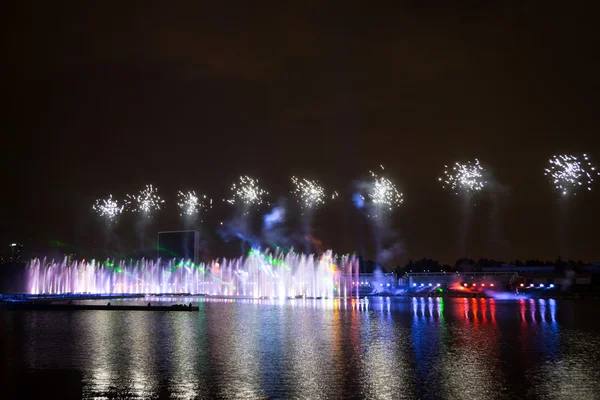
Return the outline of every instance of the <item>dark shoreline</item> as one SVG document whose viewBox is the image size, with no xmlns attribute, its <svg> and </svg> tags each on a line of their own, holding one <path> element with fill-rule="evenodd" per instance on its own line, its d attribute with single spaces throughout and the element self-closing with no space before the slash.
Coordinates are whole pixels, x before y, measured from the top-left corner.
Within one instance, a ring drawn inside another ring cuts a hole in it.
<svg viewBox="0 0 600 400">
<path fill-rule="evenodd" d="M 109 303 L 105 305 L 73 304 L 55 304 L 47 302 L 8 302 L 0 304 L 0 308 L 4 308 L 10 310 L 46 311 L 67 311 L 90 310 L 121 311 L 185 311 L 189 312 L 194 311 L 199 311 L 199 307 L 190 305 L 176 304 L 170 306 L 136 305 L 112 305 Z"/>
</svg>

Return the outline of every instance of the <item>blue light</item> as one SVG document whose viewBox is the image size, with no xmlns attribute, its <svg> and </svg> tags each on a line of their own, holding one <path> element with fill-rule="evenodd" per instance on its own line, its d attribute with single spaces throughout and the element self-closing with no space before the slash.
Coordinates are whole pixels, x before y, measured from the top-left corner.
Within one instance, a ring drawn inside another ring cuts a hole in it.
<svg viewBox="0 0 600 400">
<path fill-rule="evenodd" d="M 422 283 L 419 285 L 422 287 L 425 285 Z"/>
<path fill-rule="evenodd" d="M 430 283 L 427 285 L 431 287 L 433 285 Z"/>
<path fill-rule="evenodd" d="M 549 286 L 550 288 L 554 288 L 554 284 L 550 284 Z"/>
<path fill-rule="evenodd" d="M 540 284 L 539 287 L 544 287 L 544 284 Z"/>
<path fill-rule="evenodd" d="M 416 286 L 418 285 L 415 283 L 413 283 L 414 288 Z"/>
</svg>

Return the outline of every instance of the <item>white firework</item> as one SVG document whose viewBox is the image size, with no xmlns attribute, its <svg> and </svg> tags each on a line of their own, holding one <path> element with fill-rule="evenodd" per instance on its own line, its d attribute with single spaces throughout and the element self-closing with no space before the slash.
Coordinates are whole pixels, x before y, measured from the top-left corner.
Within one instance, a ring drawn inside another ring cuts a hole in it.
<svg viewBox="0 0 600 400">
<path fill-rule="evenodd" d="M 178 193 L 178 202 L 177 204 L 180 209 L 180 215 L 182 216 L 186 215 L 189 216 L 196 216 L 200 213 L 207 210 L 212 207 L 212 199 L 208 199 L 206 195 L 199 196 L 193 191 L 184 192 L 180 191 Z"/>
<path fill-rule="evenodd" d="M 302 179 L 292 176 L 291 179 L 295 187 L 292 192 L 297 198 L 297 200 L 300 204 L 301 208 L 306 209 L 313 209 L 325 203 L 326 196 L 324 187 L 314 180 Z"/>
<path fill-rule="evenodd" d="M 578 190 L 586 190 L 591 191 L 594 177 L 600 175 L 590 161 L 588 155 L 584 153 L 580 160 L 577 156 L 569 155 L 562 155 L 554 156 L 549 161 L 550 167 L 546 168 L 544 174 L 549 177 L 553 185 L 564 195 L 572 194 L 576 195 Z"/>
<path fill-rule="evenodd" d="M 231 188 L 232 193 L 232 197 L 226 201 L 231 204 L 240 203 L 249 206 L 257 207 L 264 202 L 264 198 L 268 193 L 259 186 L 258 180 L 247 176 L 240 176 L 238 183 L 234 183 Z"/>
<path fill-rule="evenodd" d="M 136 195 L 127 195 L 126 205 L 126 209 L 130 211 L 144 214 L 149 217 L 155 212 L 161 210 L 161 206 L 164 202 L 157 193 L 157 190 L 151 185 L 147 185 L 146 188 Z"/>
<path fill-rule="evenodd" d="M 457 162 L 450 168 L 445 164 L 444 177 L 439 178 L 444 188 L 448 188 L 456 194 L 460 193 L 471 194 L 478 192 L 484 189 L 487 183 L 485 179 L 485 170 L 480 164 L 479 160 L 475 158 L 474 162 L 469 161 L 464 164 Z"/>
<path fill-rule="evenodd" d="M 371 202 L 374 208 L 373 217 L 378 217 L 386 213 L 393 211 L 393 209 L 399 207 L 403 202 L 403 193 L 400 192 L 392 181 L 386 177 L 379 176 L 371 170 L 370 173 L 373 179 L 369 191 L 367 195 Z M 365 198 L 361 196 L 361 197 L 364 202 Z M 381 165 L 382 170 L 385 169 Z"/>
<path fill-rule="evenodd" d="M 92 207 L 93 210 L 100 216 L 106 218 L 109 222 L 113 222 L 123 212 L 124 206 L 120 205 L 118 201 L 113 199 L 111 193 L 108 198 L 104 199 L 97 199 Z"/>
</svg>

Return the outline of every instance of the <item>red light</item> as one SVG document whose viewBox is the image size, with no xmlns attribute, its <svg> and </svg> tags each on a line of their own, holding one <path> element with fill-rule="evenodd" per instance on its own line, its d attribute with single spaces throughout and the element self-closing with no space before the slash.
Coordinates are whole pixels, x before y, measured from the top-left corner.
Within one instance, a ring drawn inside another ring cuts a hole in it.
<svg viewBox="0 0 600 400">
<path fill-rule="evenodd" d="M 476 283 L 473 283 L 472 286 L 476 286 Z"/>
<path fill-rule="evenodd" d="M 522 283 L 521 282 L 520 287 L 524 287 L 524 284 Z"/>
<path fill-rule="evenodd" d="M 485 286 L 484 282 L 483 284 L 482 282 L 481 286 Z"/>
<path fill-rule="evenodd" d="M 462 286 L 466 287 L 467 285 L 467 283 L 463 283 L 465 284 Z"/>
<path fill-rule="evenodd" d="M 495 287 L 494 286 L 493 282 L 492 284 L 490 284 L 491 287 Z"/>
</svg>

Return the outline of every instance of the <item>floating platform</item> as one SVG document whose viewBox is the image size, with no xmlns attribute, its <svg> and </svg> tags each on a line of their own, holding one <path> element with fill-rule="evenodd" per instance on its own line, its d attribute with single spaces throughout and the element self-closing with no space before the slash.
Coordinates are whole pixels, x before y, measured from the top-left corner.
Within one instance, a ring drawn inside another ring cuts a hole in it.
<svg viewBox="0 0 600 400">
<path fill-rule="evenodd" d="M 199 311 L 199 307 L 187 305 L 177 304 L 168 306 L 154 305 L 119 305 L 105 304 L 101 305 L 81 304 L 60 304 L 28 302 L 7 302 L 1 305 L 1 307 L 10 310 L 54 311 L 66 311 L 89 310 L 129 311 Z"/>
</svg>

